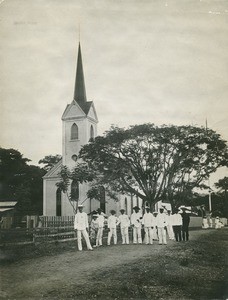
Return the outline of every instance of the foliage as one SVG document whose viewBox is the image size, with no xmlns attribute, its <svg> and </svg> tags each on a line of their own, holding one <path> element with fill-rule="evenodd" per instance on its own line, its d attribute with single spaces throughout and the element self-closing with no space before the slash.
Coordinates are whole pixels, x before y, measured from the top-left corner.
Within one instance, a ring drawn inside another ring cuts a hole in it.
<svg viewBox="0 0 228 300">
<path fill-rule="evenodd" d="M 18 201 L 17 206 L 17 213 L 21 215 L 31 214 L 34 213 L 38 214 L 42 214 L 42 177 L 45 171 L 36 166 L 26 164 L 31 160 L 22 157 L 24 156 L 18 151 L 14 149 L 8 149 L 0 148 L 0 187 L 1 185 L 0 193 L 0 197 L 2 201 L 9 200 L 14 201 Z"/>
<path fill-rule="evenodd" d="M 178 195 L 183 198 L 192 191 L 194 187 L 201 187 L 201 185 L 219 166 L 227 166 L 227 147 L 226 142 L 221 139 L 219 134 L 212 130 L 191 126 L 168 126 L 164 125 L 160 127 L 150 124 L 132 126 L 128 129 L 124 129 L 117 127 L 113 127 L 102 136 L 97 137 L 82 148 L 79 154 L 79 158 L 83 159 L 94 176 L 93 186 L 102 185 L 107 189 L 122 193 L 131 193 L 152 204 L 160 200 L 168 200 L 172 202 L 174 198 Z M 79 163 L 77 168 L 81 168 Z"/>
<path fill-rule="evenodd" d="M 45 164 L 44 165 L 43 169 L 47 172 L 56 164 L 61 160 L 62 156 L 58 154 L 54 155 L 50 155 L 46 156 L 37 163 L 41 164 Z"/>
<path fill-rule="evenodd" d="M 226 193 L 228 189 L 228 177 L 223 177 L 225 178 L 221 179 L 216 183 L 215 184 L 216 187 L 219 188 Z"/>
<path fill-rule="evenodd" d="M 61 180 L 55 184 L 64 193 L 65 193 L 73 209 L 74 213 L 77 211 L 77 202 L 75 208 L 74 201 L 75 203 L 75 198 L 71 191 L 70 193 L 69 191 L 69 187 L 72 181 L 74 181 L 82 184 L 84 182 L 90 182 L 94 180 L 95 176 L 95 174 L 91 171 L 90 171 L 86 163 L 81 163 L 79 168 L 79 165 L 74 168 L 72 172 L 66 166 L 62 166 L 59 174 L 61 178 Z"/>
<path fill-rule="evenodd" d="M 220 199 L 219 198 L 221 204 L 219 208 L 221 208 L 217 210 L 221 212 L 221 216 L 222 215 L 228 218 L 228 184 L 228 177 L 224 177 L 223 179 L 218 180 L 217 184 L 216 182 L 215 185 L 216 187 L 220 189 L 218 193 L 216 194 L 218 195 Z"/>
</svg>

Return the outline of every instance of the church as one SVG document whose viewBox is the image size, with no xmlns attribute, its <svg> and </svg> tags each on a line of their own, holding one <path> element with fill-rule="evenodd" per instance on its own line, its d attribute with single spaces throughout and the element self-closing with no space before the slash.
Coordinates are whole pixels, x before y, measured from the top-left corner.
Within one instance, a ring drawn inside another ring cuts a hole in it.
<svg viewBox="0 0 228 300">
<path fill-rule="evenodd" d="M 91 138 L 95 138 L 97 135 L 97 130 L 98 118 L 93 101 L 87 101 L 83 67 L 81 49 L 80 43 L 79 42 L 74 93 L 73 101 L 69 104 L 68 103 L 62 116 L 62 158 L 43 178 L 43 216 L 70 216 L 74 215 L 74 210 L 66 194 L 61 192 L 61 190 L 55 184 L 60 181 L 60 177 L 59 173 L 62 166 L 66 166 L 70 169 L 74 168 L 76 158 L 82 146 L 88 143 Z M 76 182 L 72 181 L 70 187 L 69 194 L 73 192 L 76 196 L 76 200 L 79 203 L 84 205 L 84 210 L 87 214 L 100 207 L 104 213 L 109 214 L 110 210 L 113 209 L 119 214 L 119 209 L 124 208 L 129 216 L 132 212 L 132 208 L 136 205 L 141 207 L 143 201 L 136 196 L 119 194 L 119 202 L 108 198 L 104 189 L 102 197 L 99 201 L 95 199 L 88 199 L 86 194 L 89 188 L 89 183 L 79 184 Z M 76 202 L 72 202 L 76 207 Z"/>
</svg>

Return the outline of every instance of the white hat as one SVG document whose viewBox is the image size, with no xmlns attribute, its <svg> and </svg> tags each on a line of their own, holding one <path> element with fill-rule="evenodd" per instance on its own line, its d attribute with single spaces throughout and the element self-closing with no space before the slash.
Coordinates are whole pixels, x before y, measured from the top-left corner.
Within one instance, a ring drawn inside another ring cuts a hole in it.
<svg viewBox="0 0 228 300">
<path fill-rule="evenodd" d="M 82 204 L 78 204 L 78 208 L 83 208 L 84 206 Z"/>
</svg>

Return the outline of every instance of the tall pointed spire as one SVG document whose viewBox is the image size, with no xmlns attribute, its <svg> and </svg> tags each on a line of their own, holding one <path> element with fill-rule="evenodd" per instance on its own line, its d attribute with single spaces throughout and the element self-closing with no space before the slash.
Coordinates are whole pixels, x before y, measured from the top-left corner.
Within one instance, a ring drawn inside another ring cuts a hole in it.
<svg viewBox="0 0 228 300">
<path fill-rule="evenodd" d="M 77 64 L 76 75 L 75 84 L 74 95 L 74 99 L 80 106 L 87 102 L 86 95 L 85 85 L 84 78 L 83 67 L 82 63 L 81 50 L 80 43 L 79 41 L 78 54 Z"/>
</svg>

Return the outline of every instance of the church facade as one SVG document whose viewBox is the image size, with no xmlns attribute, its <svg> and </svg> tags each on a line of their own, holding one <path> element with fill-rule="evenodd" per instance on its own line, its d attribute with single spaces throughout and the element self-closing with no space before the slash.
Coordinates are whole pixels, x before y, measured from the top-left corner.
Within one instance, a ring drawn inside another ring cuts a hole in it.
<svg viewBox="0 0 228 300">
<path fill-rule="evenodd" d="M 59 188 L 57 188 L 56 183 L 60 181 L 60 177 L 59 173 L 62 166 L 66 166 L 71 170 L 75 165 L 76 158 L 82 146 L 88 143 L 91 138 L 95 138 L 97 135 L 97 130 L 98 118 L 94 103 L 91 101 L 87 101 L 84 76 L 80 43 L 79 42 L 74 95 L 73 101 L 67 105 L 62 117 L 62 158 L 43 178 L 43 215 L 48 216 L 70 216 L 74 214 L 72 203 L 76 206 L 76 202 L 70 202 L 66 194 L 61 192 Z M 121 208 L 125 209 L 128 215 L 132 214 L 132 208 L 136 205 L 141 206 L 142 201 L 134 196 L 130 195 L 119 195 L 119 202 L 108 198 L 104 189 L 101 201 L 94 199 L 87 199 L 86 195 L 90 185 L 86 183 L 80 184 L 72 181 L 70 187 L 69 193 L 73 192 L 76 198 L 75 199 L 79 203 L 84 205 L 84 211 L 88 213 L 98 208 L 102 209 L 104 213 L 109 214 L 110 209 L 115 209 L 118 213 Z"/>
</svg>

